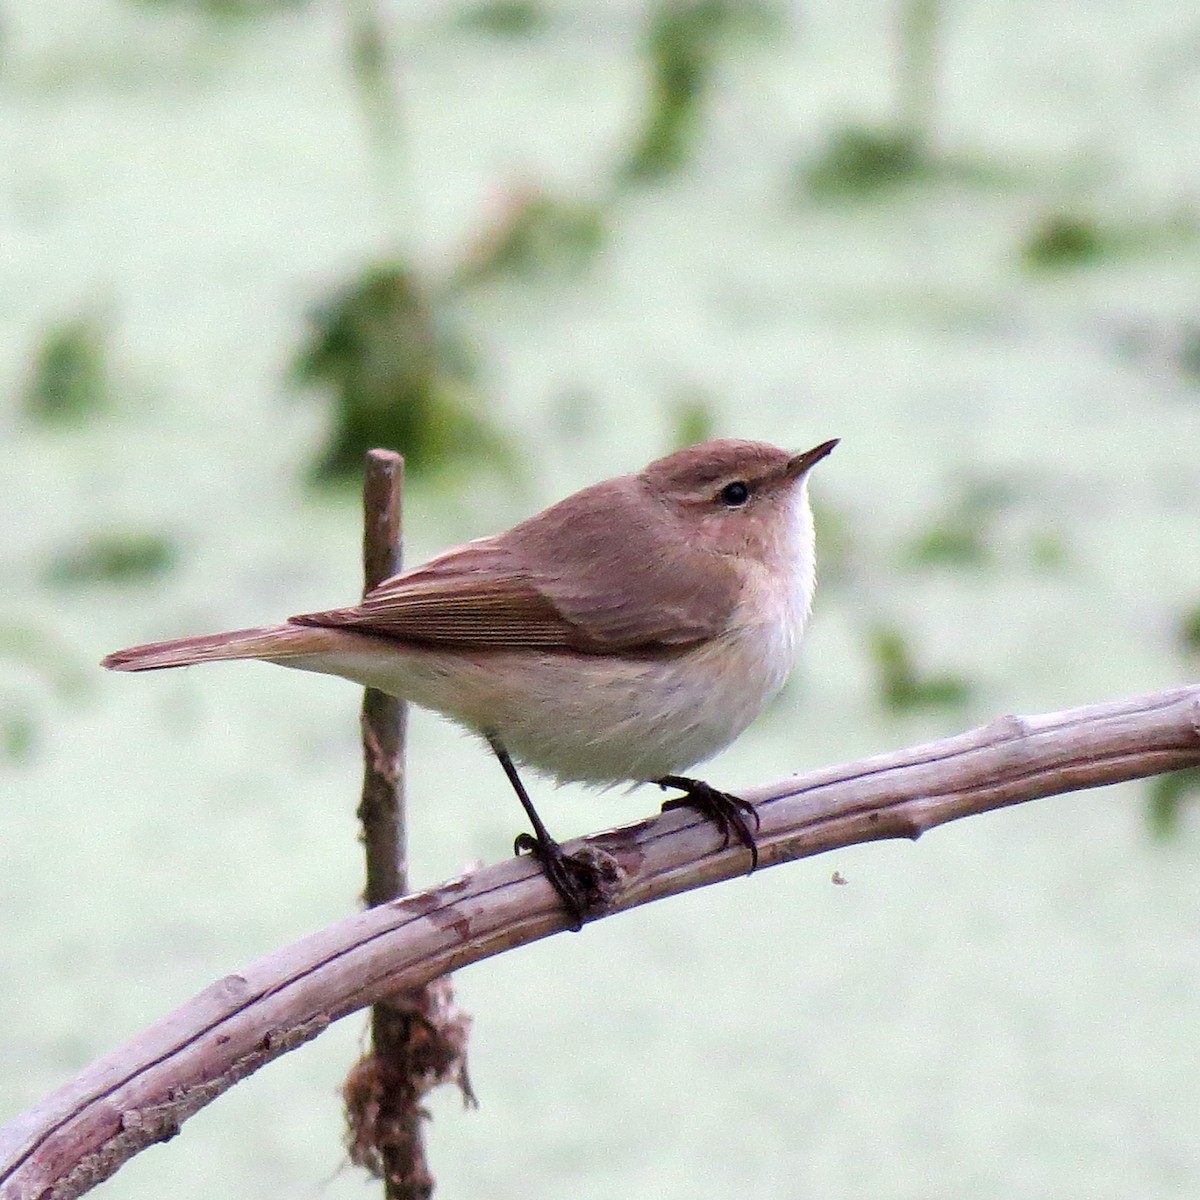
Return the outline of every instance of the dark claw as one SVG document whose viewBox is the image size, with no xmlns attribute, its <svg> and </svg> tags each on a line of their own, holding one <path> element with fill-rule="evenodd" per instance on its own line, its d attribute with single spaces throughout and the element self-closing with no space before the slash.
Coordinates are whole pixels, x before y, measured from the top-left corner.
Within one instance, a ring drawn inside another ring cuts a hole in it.
<svg viewBox="0 0 1200 1200">
<path fill-rule="evenodd" d="M 514 854 L 528 853 L 537 859 L 545 876 L 558 894 L 571 918 L 573 931 L 579 932 L 593 904 L 593 899 L 598 893 L 600 885 L 595 868 L 589 863 L 563 852 L 559 843 L 548 839 L 543 841 L 528 833 L 521 833 L 514 839 Z"/>
<path fill-rule="evenodd" d="M 680 776 L 666 776 L 656 781 L 662 789 L 673 788 L 681 790 L 684 794 L 664 802 L 662 806 L 663 811 L 689 807 L 709 819 L 723 836 L 723 848 L 728 847 L 732 835 L 751 852 L 751 873 L 757 868 L 759 859 L 755 834 L 760 826 L 760 817 L 754 805 L 738 796 L 721 791 L 702 781 Z"/>
</svg>

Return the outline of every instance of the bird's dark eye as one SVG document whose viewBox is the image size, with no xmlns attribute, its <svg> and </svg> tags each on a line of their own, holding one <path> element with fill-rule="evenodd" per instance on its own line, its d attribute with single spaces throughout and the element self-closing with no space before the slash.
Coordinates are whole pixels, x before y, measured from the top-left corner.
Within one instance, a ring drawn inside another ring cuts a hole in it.
<svg viewBox="0 0 1200 1200">
<path fill-rule="evenodd" d="M 744 482 L 739 480 L 730 483 L 721 489 L 719 497 L 724 505 L 731 508 L 741 507 L 747 502 L 750 496 L 750 487 Z"/>
</svg>

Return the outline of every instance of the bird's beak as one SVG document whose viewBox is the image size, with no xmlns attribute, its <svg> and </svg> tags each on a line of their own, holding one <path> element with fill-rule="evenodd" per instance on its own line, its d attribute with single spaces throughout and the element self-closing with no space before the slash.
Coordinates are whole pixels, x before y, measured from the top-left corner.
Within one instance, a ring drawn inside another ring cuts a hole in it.
<svg viewBox="0 0 1200 1200">
<path fill-rule="evenodd" d="M 823 459 L 838 445 L 839 439 L 831 439 L 811 449 L 793 456 L 789 461 L 786 468 L 786 477 L 793 480 L 800 479 L 817 463 Z"/>
</svg>

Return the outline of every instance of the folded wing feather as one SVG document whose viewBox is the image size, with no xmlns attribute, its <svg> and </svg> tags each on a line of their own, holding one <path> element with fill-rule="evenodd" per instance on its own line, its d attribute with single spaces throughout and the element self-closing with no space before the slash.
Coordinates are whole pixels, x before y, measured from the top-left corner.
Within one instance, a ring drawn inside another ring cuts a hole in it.
<svg viewBox="0 0 1200 1200">
<path fill-rule="evenodd" d="M 575 495 L 569 504 L 555 505 L 501 536 L 469 542 L 382 583 L 357 606 L 295 616 L 291 621 L 305 625 L 355 628 L 362 632 L 428 643 L 485 648 L 543 648 L 599 653 L 676 648 L 714 636 L 726 627 L 737 600 L 739 578 L 733 564 L 708 559 L 698 573 L 689 559 L 700 552 L 679 536 L 666 513 L 661 520 L 638 519 L 645 505 L 635 504 L 638 479 L 629 477 Z"/>
</svg>

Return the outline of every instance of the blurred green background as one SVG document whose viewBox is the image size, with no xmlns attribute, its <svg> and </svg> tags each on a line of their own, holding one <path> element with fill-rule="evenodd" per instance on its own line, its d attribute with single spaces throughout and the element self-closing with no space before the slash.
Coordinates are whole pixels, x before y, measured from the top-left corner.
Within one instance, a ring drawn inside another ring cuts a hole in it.
<svg viewBox="0 0 1200 1200">
<path fill-rule="evenodd" d="M 966 729 L 1003 712 L 1056 709 L 1186 683 L 1200 664 L 1200 238 L 1200 15 L 1191 3 L 1150 3 L 531 0 L 527 3 L 0 0 L 0 570 L 0 1120 L 6 1119 L 217 977 L 348 912 L 358 901 L 356 690 L 338 681 L 243 665 L 136 678 L 103 675 L 100 655 L 136 641 L 252 624 L 353 599 L 359 586 L 358 464 L 365 443 L 408 453 L 407 559 L 505 527 L 571 490 L 706 435 L 761 437 L 793 448 L 844 439 L 814 480 L 822 583 L 799 674 L 768 714 L 703 774 L 729 788 Z M 1189 777 L 1055 799 L 961 823 L 912 844 L 861 847 L 672 900 L 461 972 L 457 988 L 476 1021 L 471 1063 L 480 1111 L 435 1096 L 429 1153 L 444 1196 L 570 1196 L 1193 1197 L 1200 1188 L 1200 1070 L 1193 1049 L 1200 1012 L 1200 822 Z M 239 1086 L 103 1187 L 108 1197 L 377 1196 L 380 1188 L 344 1166 L 338 1088 L 363 1036 L 353 1019 Z M 443 721 L 418 713 L 411 723 L 413 881 L 422 885 L 506 853 L 521 816 L 494 761 Z M 562 837 L 642 816 L 660 797 L 539 788 L 543 815 Z"/>
</svg>

